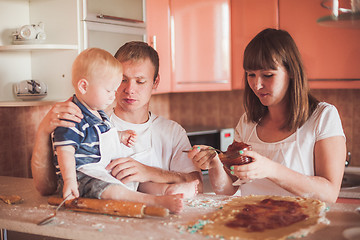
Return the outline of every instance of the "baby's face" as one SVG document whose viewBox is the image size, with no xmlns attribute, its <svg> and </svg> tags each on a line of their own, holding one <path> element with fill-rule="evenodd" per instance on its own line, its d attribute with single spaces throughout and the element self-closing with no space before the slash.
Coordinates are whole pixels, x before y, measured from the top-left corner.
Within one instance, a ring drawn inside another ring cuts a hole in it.
<svg viewBox="0 0 360 240">
<path fill-rule="evenodd" d="M 116 91 L 120 85 L 122 80 L 122 74 L 116 73 L 118 74 L 100 74 L 103 76 L 98 76 L 96 80 L 89 81 L 89 85 L 88 90 L 86 93 L 86 102 L 89 107 L 93 110 L 105 110 L 109 105 L 113 103 L 115 99 L 115 95 Z"/>
</svg>

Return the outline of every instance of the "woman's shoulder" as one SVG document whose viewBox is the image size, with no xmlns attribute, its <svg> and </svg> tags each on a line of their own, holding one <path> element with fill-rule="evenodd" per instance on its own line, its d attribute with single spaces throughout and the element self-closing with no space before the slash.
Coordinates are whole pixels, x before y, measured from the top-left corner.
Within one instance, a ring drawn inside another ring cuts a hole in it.
<svg viewBox="0 0 360 240">
<path fill-rule="evenodd" d="M 242 139 L 247 139 L 250 135 L 253 129 L 256 125 L 256 123 L 248 120 L 246 113 L 244 113 L 240 118 L 235 129 L 235 137 L 237 140 L 238 141 L 240 140 L 245 141 Z"/>
<path fill-rule="evenodd" d="M 257 124 L 258 123 L 252 122 L 254 121 L 249 120 L 246 113 L 243 113 L 239 120 L 237 125 L 240 127 L 249 126 L 253 126 Z"/>
<path fill-rule="evenodd" d="M 325 102 L 319 102 L 315 110 L 312 115 L 316 118 L 325 115 L 329 114 L 332 115 L 339 115 L 338 112 L 337 108 L 333 105 L 329 103 Z"/>
<path fill-rule="evenodd" d="M 344 136 L 340 116 L 337 109 L 334 105 L 324 102 L 320 102 L 312 115 L 309 120 L 307 126 L 311 127 L 314 131 L 317 137 L 317 141 L 328 137 L 340 135 L 338 136 Z"/>
</svg>

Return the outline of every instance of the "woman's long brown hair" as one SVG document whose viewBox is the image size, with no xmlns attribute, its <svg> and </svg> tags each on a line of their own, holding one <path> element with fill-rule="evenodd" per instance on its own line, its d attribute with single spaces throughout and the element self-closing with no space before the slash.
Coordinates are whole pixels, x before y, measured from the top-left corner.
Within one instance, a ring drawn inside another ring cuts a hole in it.
<svg viewBox="0 0 360 240">
<path fill-rule="evenodd" d="M 311 115 L 319 102 L 316 98 L 311 95 L 309 90 L 308 81 L 301 58 L 300 53 L 294 41 L 288 32 L 282 30 L 272 29 L 268 28 L 257 34 L 250 42 L 245 49 L 243 67 L 245 71 L 264 69 L 277 69 L 278 64 L 283 65 L 287 71 L 290 81 L 287 94 L 286 94 L 288 106 L 288 117 L 282 129 L 293 130 L 302 126 Z M 246 71 L 245 74 L 244 108 L 247 115 L 247 120 L 259 123 L 262 118 L 268 113 L 268 108 L 262 104 L 257 96 L 253 92 L 248 83 Z"/>
</svg>

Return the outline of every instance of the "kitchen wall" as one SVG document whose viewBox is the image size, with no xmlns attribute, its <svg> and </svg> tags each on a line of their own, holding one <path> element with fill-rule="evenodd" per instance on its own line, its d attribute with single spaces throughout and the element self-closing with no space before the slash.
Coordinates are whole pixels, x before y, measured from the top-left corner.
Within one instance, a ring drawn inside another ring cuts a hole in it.
<svg viewBox="0 0 360 240">
<path fill-rule="evenodd" d="M 152 111 L 157 114 L 176 121 L 184 126 L 196 126 L 198 125 L 216 127 L 235 127 L 238 120 L 244 111 L 242 105 L 243 90 L 235 90 L 237 91 L 217 92 L 185 93 L 178 93 L 154 95 L 150 106 Z M 33 107 L 0 107 L 0 175 L 23 177 L 31 177 L 30 164 L 30 159 L 35 137 L 35 133 L 39 123 L 51 106 L 37 106 Z M 313 90 L 314 95 L 321 100 L 333 104 L 338 108 L 342 121 L 347 140 L 347 147 L 352 155 L 352 159 L 351 166 L 360 166 L 360 123 L 360 89 L 347 89 L 345 90 Z"/>
</svg>

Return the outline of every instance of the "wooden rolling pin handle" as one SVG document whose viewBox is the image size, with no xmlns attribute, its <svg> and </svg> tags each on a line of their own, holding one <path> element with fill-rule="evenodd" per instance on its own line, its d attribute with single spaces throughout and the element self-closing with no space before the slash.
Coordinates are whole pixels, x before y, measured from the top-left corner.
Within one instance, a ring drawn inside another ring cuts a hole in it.
<svg viewBox="0 0 360 240">
<path fill-rule="evenodd" d="M 145 215 L 152 216 L 165 217 L 169 215 L 169 210 L 165 208 L 152 206 L 147 206 L 142 203 L 125 201 L 113 200 L 92 199 L 88 198 L 78 198 L 76 199 L 68 200 L 64 203 L 65 208 L 77 211 L 106 214 L 119 216 L 136 217 L 140 218 Z M 47 202 L 51 205 L 59 205 L 63 199 L 58 197 L 49 197 Z"/>
<path fill-rule="evenodd" d="M 161 207 L 149 206 L 145 206 L 144 211 L 144 215 L 153 216 L 163 217 L 167 217 L 169 214 L 169 209 Z"/>
</svg>

